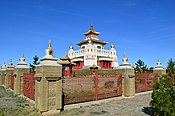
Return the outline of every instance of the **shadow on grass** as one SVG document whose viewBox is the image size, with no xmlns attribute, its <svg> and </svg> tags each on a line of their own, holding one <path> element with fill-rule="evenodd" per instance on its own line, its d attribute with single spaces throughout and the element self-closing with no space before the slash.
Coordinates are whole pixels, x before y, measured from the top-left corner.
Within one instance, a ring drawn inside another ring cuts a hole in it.
<svg viewBox="0 0 175 116">
<path fill-rule="evenodd" d="M 153 114 L 153 109 L 150 107 L 143 107 L 142 112 L 143 112 L 148 115 L 152 116 Z"/>
</svg>

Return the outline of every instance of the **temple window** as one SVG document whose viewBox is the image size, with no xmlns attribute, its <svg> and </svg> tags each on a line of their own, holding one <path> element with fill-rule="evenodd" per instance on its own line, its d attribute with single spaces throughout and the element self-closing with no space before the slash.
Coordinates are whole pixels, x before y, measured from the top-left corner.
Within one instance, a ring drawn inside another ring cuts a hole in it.
<svg viewBox="0 0 175 116">
<path fill-rule="evenodd" d="M 97 49 L 101 49 L 101 46 L 97 46 Z"/>
<path fill-rule="evenodd" d="M 83 49 L 86 47 L 84 46 L 80 47 Z"/>
</svg>

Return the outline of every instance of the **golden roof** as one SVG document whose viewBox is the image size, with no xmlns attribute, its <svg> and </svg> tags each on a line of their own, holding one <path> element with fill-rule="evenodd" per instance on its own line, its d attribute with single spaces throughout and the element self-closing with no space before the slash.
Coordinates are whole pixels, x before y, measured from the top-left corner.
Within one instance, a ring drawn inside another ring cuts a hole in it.
<svg viewBox="0 0 175 116">
<path fill-rule="evenodd" d="M 67 60 L 68 61 L 63 60 L 65 61 L 61 60 L 62 61 L 58 62 L 58 64 L 63 65 L 76 65 L 76 63 L 73 63 Z"/>
<path fill-rule="evenodd" d="M 60 60 L 70 60 L 70 59 L 67 55 L 62 57 L 61 56 Z"/>
<path fill-rule="evenodd" d="M 84 34 L 85 35 L 92 34 L 99 35 L 100 33 L 101 32 L 96 32 L 94 29 L 92 24 L 91 23 L 90 28 L 87 33 L 86 31 Z"/>
<path fill-rule="evenodd" d="M 99 43 L 105 45 L 109 42 L 106 42 L 101 40 L 90 38 L 92 42 L 97 43 Z M 87 43 L 88 43 L 89 39 L 85 40 L 84 40 L 77 43 L 77 45 L 81 45 Z"/>
<path fill-rule="evenodd" d="M 68 61 L 62 61 L 58 62 L 58 64 L 70 64 L 70 62 Z"/>
</svg>

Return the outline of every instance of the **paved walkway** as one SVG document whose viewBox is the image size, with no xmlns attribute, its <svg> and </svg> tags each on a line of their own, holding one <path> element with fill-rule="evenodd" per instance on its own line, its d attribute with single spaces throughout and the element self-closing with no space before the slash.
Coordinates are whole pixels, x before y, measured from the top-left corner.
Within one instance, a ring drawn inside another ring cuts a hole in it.
<svg viewBox="0 0 175 116">
<path fill-rule="evenodd" d="M 67 116 L 71 115 L 78 116 L 93 116 L 97 115 L 112 116 L 116 116 L 120 115 L 125 116 L 139 116 L 144 115 L 142 116 L 149 115 L 145 113 L 145 112 L 149 106 L 149 102 L 151 101 L 151 91 L 147 92 L 145 92 L 137 94 L 136 95 L 135 97 L 125 98 L 127 97 L 120 97 L 112 98 L 104 100 L 95 101 L 91 102 L 82 103 L 70 105 L 65 106 L 65 111 L 60 114 L 63 116 Z"/>
</svg>

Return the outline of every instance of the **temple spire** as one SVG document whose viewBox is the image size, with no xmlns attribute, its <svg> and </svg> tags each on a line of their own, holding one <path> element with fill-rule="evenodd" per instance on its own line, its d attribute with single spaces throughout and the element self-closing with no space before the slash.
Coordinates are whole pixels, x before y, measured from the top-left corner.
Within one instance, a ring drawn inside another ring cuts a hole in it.
<svg viewBox="0 0 175 116">
<path fill-rule="evenodd" d="M 90 25 L 90 30 L 94 30 L 92 23 Z"/>
<path fill-rule="evenodd" d="M 86 36 L 90 34 L 93 34 L 98 36 L 100 33 L 101 32 L 96 32 L 94 29 L 92 24 L 90 24 L 90 28 L 87 33 L 86 31 L 84 34 Z"/>
</svg>

